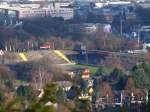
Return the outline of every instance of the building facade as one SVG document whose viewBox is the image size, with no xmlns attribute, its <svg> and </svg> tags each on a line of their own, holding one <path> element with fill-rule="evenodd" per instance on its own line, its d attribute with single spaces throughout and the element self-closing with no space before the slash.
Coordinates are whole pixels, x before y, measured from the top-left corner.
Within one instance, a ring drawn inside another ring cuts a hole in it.
<svg viewBox="0 0 150 112">
<path fill-rule="evenodd" d="M 40 17 L 61 17 L 65 19 L 63 20 L 73 19 L 74 13 L 74 11 L 72 7 L 71 8 L 71 3 L 67 2 L 47 2 L 49 3 L 44 2 L 42 3 L 38 3 L 22 4 L 17 3 L 13 4 L 4 4 L 6 5 L 2 4 L 0 5 L 0 9 L 7 10 L 8 12 L 13 11 L 11 12 L 15 12 L 19 13 L 17 15 L 19 19 L 30 19 Z M 6 14 L 9 15 L 9 13 Z"/>
</svg>

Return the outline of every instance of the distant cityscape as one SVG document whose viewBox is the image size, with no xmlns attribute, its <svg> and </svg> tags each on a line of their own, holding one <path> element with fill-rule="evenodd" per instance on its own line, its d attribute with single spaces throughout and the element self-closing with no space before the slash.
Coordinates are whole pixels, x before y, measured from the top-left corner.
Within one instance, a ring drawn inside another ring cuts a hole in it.
<svg viewBox="0 0 150 112">
<path fill-rule="evenodd" d="M 137 32 L 139 31 L 138 25 L 142 25 L 140 31 L 146 30 L 147 29 L 142 29 L 144 25 L 138 16 L 138 12 L 136 12 L 139 7 L 147 8 L 148 9 L 150 8 L 150 4 L 144 1 L 135 1 L 137 2 L 129 1 L 79 1 L 54 1 L 46 2 L 48 1 L 38 2 L 34 2 L 36 1 L 30 2 L 22 1 L 21 3 L 19 2 L 1 2 L 0 7 L 0 15 L 1 15 L 0 19 L 3 25 L 14 25 L 14 26 L 22 24 L 22 20 L 25 19 L 30 19 L 46 17 L 51 17 L 51 18 L 55 17 L 59 17 L 65 20 L 73 20 L 78 19 L 84 23 L 98 23 L 99 22 L 103 24 L 108 24 L 112 25 L 115 21 L 115 19 L 121 22 L 120 23 L 120 25 L 122 25 L 127 22 L 132 21 L 139 22 L 134 25 L 135 26 L 130 26 L 129 30 L 124 32 L 123 30 L 126 30 L 125 27 L 121 26 L 120 27 L 120 33 L 127 35 L 125 36 L 129 35 L 129 32 L 137 36 Z M 121 16 L 118 19 L 117 16 Z M 119 23 L 115 23 L 115 24 L 119 24 Z"/>
<path fill-rule="evenodd" d="M 66 0 L 2 0 L 0 3 L 0 112 L 150 112 L 150 31 L 150 0 Z"/>
</svg>

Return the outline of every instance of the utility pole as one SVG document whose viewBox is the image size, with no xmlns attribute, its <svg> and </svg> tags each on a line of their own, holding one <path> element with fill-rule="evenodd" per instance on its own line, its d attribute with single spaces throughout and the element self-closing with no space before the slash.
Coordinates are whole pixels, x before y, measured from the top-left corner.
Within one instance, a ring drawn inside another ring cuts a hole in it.
<svg viewBox="0 0 150 112">
<path fill-rule="evenodd" d="M 123 8 L 121 8 L 120 17 L 120 33 L 122 37 L 123 33 L 123 22 L 127 21 L 125 20 L 126 18 L 125 9 Z"/>
<path fill-rule="evenodd" d="M 86 63 L 88 66 L 88 51 L 86 47 Z"/>
<path fill-rule="evenodd" d="M 122 17 L 122 13 L 120 16 L 120 33 L 122 37 L 123 30 L 123 26 L 122 23 L 123 25 Z"/>
<path fill-rule="evenodd" d="M 81 45 L 81 51 L 82 53 L 85 57 L 85 62 L 87 66 L 88 64 L 88 53 L 87 46 L 85 45 Z"/>
<path fill-rule="evenodd" d="M 138 46 L 140 46 L 140 34 L 141 28 L 140 30 L 140 25 L 138 25 Z"/>
<path fill-rule="evenodd" d="M 138 46 L 140 46 L 140 31 L 138 29 Z"/>
</svg>

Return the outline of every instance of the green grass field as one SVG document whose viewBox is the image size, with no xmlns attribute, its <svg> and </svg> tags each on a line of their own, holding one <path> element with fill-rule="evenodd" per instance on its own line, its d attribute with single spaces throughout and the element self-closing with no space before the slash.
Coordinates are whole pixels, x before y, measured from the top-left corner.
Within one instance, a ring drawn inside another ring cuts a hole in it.
<svg viewBox="0 0 150 112">
<path fill-rule="evenodd" d="M 91 73 L 93 74 L 97 72 L 98 68 L 99 67 L 89 65 L 85 65 L 78 64 L 74 65 L 69 65 L 69 67 L 76 68 L 89 68 Z"/>
</svg>

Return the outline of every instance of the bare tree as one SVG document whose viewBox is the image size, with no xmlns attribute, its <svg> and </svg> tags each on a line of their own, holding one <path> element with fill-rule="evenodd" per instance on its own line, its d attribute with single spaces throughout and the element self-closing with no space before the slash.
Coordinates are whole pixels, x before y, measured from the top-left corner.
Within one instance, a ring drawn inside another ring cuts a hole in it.
<svg viewBox="0 0 150 112">
<path fill-rule="evenodd" d="M 40 62 L 37 62 L 33 63 L 32 72 L 32 82 L 36 90 L 37 89 L 42 89 L 44 85 L 45 85 L 52 80 L 53 75 L 52 74 L 49 70 L 48 67 L 47 63 L 49 63 L 44 61 L 45 60 L 40 60 Z"/>
<path fill-rule="evenodd" d="M 14 81 L 16 78 L 16 73 L 13 71 L 8 67 L 4 65 L 0 65 L 0 77 L 1 81 L 8 81 L 6 80 Z"/>
<path fill-rule="evenodd" d="M 103 82 L 97 89 L 97 100 L 103 101 L 102 100 L 104 100 L 105 103 L 112 103 L 114 100 L 114 95 L 111 88 L 109 84 L 105 82 Z M 104 102 L 100 102 L 102 103 Z M 100 99 L 101 99 L 101 100 L 100 100 Z"/>
<path fill-rule="evenodd" d="M 126 84 L 125 89 L 126 90 L 132 91 L 135 90 L 135 85 L 132 77 L 130 76 L 129 76 Z"/>
<path fill-rule="evenodd" d="M 34 86 L 36 89 L 40 89 L 45 85 L 51 81 L 64 80 L 65 77 L 64 76 L 63 70 L 58 66 L 52 63 L 48 58 L 44 57 L 44 58 L 37 62 L 34 62 L 33 65 L 31 75 L 32 73 L 32 81 L 34 85 Z"/>
<path fill-rule="evenodd" d="M 123 64 L 120 58 L 114 55 L 111 55 L 105 58 L 107 59 L 104 60 L 104 64 L 107 66 L 109 66 L 113 68 L 123 69 L 123 67 L 124 69 Z"/>
</svg>

